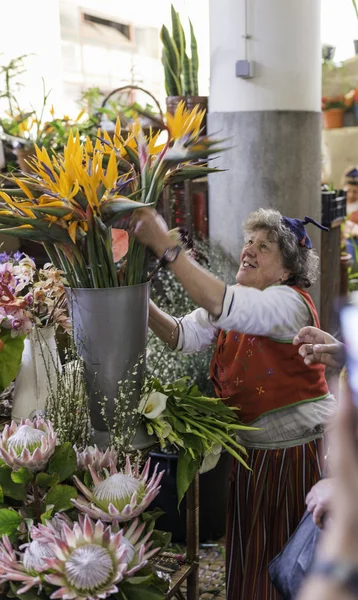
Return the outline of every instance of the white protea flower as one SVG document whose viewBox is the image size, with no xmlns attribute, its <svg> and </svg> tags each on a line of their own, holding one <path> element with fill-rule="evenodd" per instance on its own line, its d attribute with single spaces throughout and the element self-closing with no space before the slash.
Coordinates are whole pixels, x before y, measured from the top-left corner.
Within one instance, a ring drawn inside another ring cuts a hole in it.
<svg viewBox="0 0 358 600">
<path fill-rule="evenodd" d="M 117 464 L 118 458 L 118 454 L 114 448 L 107 448 L 105 452 L 100 451 L 96 445 L 94 446 L 88 446 L 82 450 L 78 450 L 75 445 L 74 447 L 77 457 L 77 468 L 80 470 L 87 470 L 91 466 L 96 472 L 105 468 L 109 468 L 111 463 Z"/>
<path fill-rule="evenodd" d="M 158 463 L 149 479 L 150 460 L 149 458 L 140 474 L 138 465 L 132 468 L 129 457 L 127 457 L 124 472 L 119 472 L 112 462 L 109 472 L 104 470 L 103 475 L 97 472 L 90 466 L 89 469 L 93 482 L 91 489 L 86 486 L 74 475 L 74 482 L 83 495 L 71 501 L 77 509 L 95 519 L 100 519 L 106 522 L 125 522 L 139 516 L 149 505 L 160 491 L 160 482 L 164 472 L 157 473 Z"/>
<path fill-rule="evenodd" d="M 142 414 L 149 419 L 155 419 L 165 410 L 168 397 L 162 393 L 157 391 L 149 393 L 148 397 L 146 394 L 142 399 L 138 408 L 138 412 Z"/>
<path fill-rule="evenodd" d="M 0 455 L 3 461 L 15 471 L 21 467 L 25 467 L 34 472 L 40 471 L 44 469 L 55 450 L 57 437 L 50 422 L 38 417 L 32 421 L 29 419 L 22 419 L 18 426 L 13 420 L 10 425 L 6 425 L 0 437 Z"/>
<path fill-rule="evenodd" d="M 147 543 L 151 536 L 153 530 L 149 530 L 143 537 L 141 537 L 146 527 L 146 523 L 142 523 L 140 524 L 138 519 L 135 519 L 127 529 L 123 530 L 124 535 L 123 542 L 127 545 L 128 551 L 127 558 L 129 569 L 125 575 L 130 576 L 145 566 L 150 558 L 160 551 L 159 547 L 150 550 L 152 542 Z"/>
<path fill-rule="evenodd" d="M 45 574 L 45 580 L 52 585 L 59 588 L 51 595 L 50 599 L 93 600 L 100 600 L 118 592 L 117 584 L 121 581 L 128 570 L 128 546 L 123 540 L 123 535 L 121 531 L 113 534 L 110 526 L 105 526 L 100 520 L 94 525 L 87 515 L 79 522 L 74 524 L 72 529 L 64 525 L 64 539 L 56 539 L 52 546 L 56 556 L 55 558 L 44 559 L 52 574 Z M 139 568 L 144 567 L 144 563 Z"/>
<path fill-rule="evenodd" d="M 51 544 L 47 543 L 49 542 L 43 543 L 35 540 L 26 545 L 26 548 L 23 557 L 23 565 L 26 571 L 30 573 L 35 572 L 39 573 L 47 569 L 46 563 L 44 561 L 45 558 L 53 558 L 56 556 Z"/>
<path fill-rule="evenodd" d="M 20 582 L 24 584 L 18 591 L 18 594 L 25 594 L 28 590 L 34 586 L 38 586 L 42 583 L 37 573 L 31 572 L 27 572 L 22 560 L 19 560 L 17 554 L 13 548 L 9 539 L 8 536 L 4 535 L 0 544 L 0 584 L 10 581 Z"/>
</svg>

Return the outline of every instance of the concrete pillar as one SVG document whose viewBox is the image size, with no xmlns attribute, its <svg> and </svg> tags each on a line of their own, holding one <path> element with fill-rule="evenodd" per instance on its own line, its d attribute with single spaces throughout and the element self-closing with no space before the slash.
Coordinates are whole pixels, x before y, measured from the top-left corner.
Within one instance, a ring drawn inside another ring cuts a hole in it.
<svg viewBox="0 0 358 600">
<path fill-rule="evenodd" d="M 321 81 L 320 2 L 315 0 L 215 0 L 210 0 L 211 79 L 208 124 L 209 130 L 221 138 L 229 138 L 228 145 L 232 148 L 215 161 L 215 165 L 227 171 L 209 177 L 209 214 L 210 236 L 221 244 L 233 257 L 238 258 L 243 242 L 241 224 L 250 212 L 260 207 L 275 207 L 285 215 L 303 218 L 306 214 L 320 221 L 321 133 Z M 236 61 L 248 59 L 254 66 L 253 78 L 245 79 L 236 77 L 235 69 Z M 315 247 L 319 249 L 320 234 L 313 226 L 308 229 Z"/>
</svg>

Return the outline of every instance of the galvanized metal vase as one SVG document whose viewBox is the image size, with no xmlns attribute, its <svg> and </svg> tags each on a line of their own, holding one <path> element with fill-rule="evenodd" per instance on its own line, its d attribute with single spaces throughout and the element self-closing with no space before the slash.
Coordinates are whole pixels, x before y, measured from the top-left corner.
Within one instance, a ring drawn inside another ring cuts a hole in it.
<svg viewBox="0 0 358 600">
<path fill-rule="evenodd" d="M 97 289 L 87 288 L 66 288 L 70 311 L 72 315 L 75 340 L 80 354 L 84 361 L 92 424 L 98 435 L 95 441 L 103 447 L 106 436 L 107 428 L 101 412 L 101 404 L 106 397 L 106 414 L 112 423 L 114 412 L 114 399 L 118 396 L 119 382 L 128 379 L 135 381 L 131 403 L 132 408 L 136 407 L 139 400 L 145 365 L 145 361 L 138 365 L 139 360 L 144 357 L 147 340 L 150 283 L 139 284 L 139 285 Z"/>
</svg>

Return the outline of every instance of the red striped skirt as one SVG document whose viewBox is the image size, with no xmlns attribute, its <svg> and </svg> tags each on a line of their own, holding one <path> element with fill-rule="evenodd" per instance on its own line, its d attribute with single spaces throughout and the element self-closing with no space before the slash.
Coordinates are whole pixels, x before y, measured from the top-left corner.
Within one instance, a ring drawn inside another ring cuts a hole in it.
<svg viewBox="0 0 358 600">
<path fill-rule="evenodd" d="M 226 540 L 226 568 L 227 600 L 280 600 L 280 596 L 270 581 L 268 574 L 268 564 L 280 551 L 299 523 L 305 511 L 305 498 L 310 489 L 321 477 L 321 466 L 324 460 L 321 454 L 322 438 L 303 445 L 285 449 L 271 450 L 248 449 L 247 462 L 253 471 L 246 470 L 242 465 L 235 462 L 230 480 L 227 533 Z"/>
</svg>

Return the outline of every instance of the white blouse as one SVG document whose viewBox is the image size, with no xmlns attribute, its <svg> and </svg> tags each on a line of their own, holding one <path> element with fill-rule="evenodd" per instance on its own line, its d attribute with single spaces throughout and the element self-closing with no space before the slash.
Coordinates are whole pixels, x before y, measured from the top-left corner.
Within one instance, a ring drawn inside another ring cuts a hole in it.
<svg viewBox="0 0 358 600">
<path fill-rule="evenodd" d="M 300 294 L 290 286 L 270 286 L 263 291 L 243 286 L 227 286 L 220 318 L 214 319 L 205 309 L 200 308 L 177 320 L 179 331 L 177 350 L 189 354 L 208 347 L 216 341 L 219 330 L 236 331 L 244 334 L 261 335 L 287 341 L 292 339 L 302 327 L 313 324 L 310 310 Z M 336 410 L 336 401 L 331 393 L 326 399 L 296 406 L 292 406 L 256 419 L 255 427 L 261 427 L 261 431 L 243 432 L 238 436 L 245 446 L 268 448 L 281 448 L 301 444 L 321 436 L 324 428 L 334 417 Z"/>
</svg>

